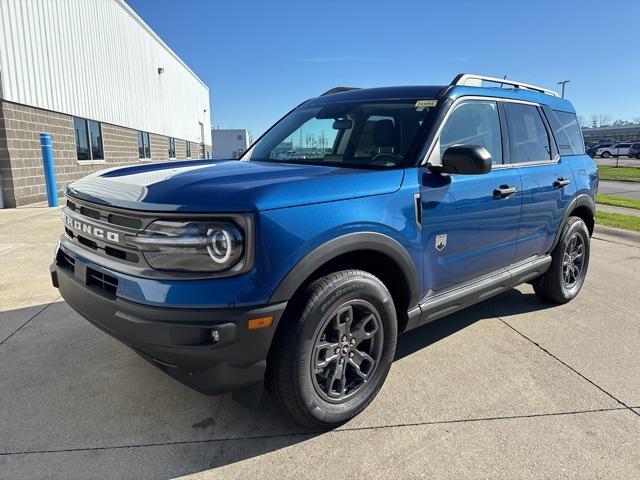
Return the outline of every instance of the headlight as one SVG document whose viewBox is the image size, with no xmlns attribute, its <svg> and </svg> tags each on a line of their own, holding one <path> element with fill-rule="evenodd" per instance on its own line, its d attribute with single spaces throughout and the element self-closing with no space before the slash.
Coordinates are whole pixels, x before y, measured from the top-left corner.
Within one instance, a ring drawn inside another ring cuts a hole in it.
<svg viewBox="0 0 640 480">
<path fill-rule="evenodd" d="M 244 234 L 234 223 L 223 221 L 202 222 L 196 221 L 154 221 L 146 229 L 135 237 L 135 242 L 147 261 L 153 268 L 161 270 L 194 271 L 201 271 L 218 272 L 230 269 L 239 263 L 243 256 L 245 248 Z"/>
</svg>

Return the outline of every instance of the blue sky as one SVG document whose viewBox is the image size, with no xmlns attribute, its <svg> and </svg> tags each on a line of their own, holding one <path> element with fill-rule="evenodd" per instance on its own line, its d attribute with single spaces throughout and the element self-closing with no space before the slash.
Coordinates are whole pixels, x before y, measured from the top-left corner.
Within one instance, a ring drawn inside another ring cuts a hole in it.
<svg viewBox="0 0 640 480">
<path fill-rule="evenodd" d="M 247 128 L 256 136 L 295 105 L 336 85 L 368 87 L 389 85 L 446 84 L 460 71 L 503 76 L 558 89 L 557 80 L 570 79 L 566 94 L 582 116 L 605 113 L 612 117 L 630 120 L 640 117 L 640 0 L 569 0 L 514 2 L 492 1 L 418 1 L 396 0 L 289 1 L 127 0 L 134 9 L 196 73 L 210 87 L 212 126 Z"/>
</svg>

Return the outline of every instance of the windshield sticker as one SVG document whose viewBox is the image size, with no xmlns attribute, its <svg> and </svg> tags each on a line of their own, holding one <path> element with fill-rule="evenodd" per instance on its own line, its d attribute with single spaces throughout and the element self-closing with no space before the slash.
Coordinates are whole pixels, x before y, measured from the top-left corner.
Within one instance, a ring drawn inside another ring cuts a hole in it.
<svg viewBox="0 0 640 480">
<path fill-rule="evenodd" d="M 423 100 L 418 100 L 415 105 L 415 109 L 421 110 L 425 108 L 428 108 L 435 107 L 437 103 L 437 99 L 427 99 Z"/>
</svg>

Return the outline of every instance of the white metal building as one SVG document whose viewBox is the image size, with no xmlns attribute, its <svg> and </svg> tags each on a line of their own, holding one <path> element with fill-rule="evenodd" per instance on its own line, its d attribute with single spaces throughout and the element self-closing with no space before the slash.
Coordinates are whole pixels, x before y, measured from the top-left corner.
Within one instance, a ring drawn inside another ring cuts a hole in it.
<svg viewBox="0 0 640 480">
<path fill-rule="evenodd" d="M 251 143 L 251 139 L 248 130 L 242 129 L 212 129 L 211 131 L 213 146 L 213 158 L 218 159 L 235 159 L 241 156 L 243 152 L 247 150 Z"/>
<path fill-rule="evenodd" d="M 143 161 L 209 157 L 211 152 L 209 90 L 195 74 L 150 28 L 123 0 L 0 0 L 0 176 L 5 206 L 12 206 L 44 200 L 44 191 L 38 137 L 39 131 L 47 131 L 53 135 L 59 191 L 63 190 L 67 183 L 97 169 Z"/>
</svg>

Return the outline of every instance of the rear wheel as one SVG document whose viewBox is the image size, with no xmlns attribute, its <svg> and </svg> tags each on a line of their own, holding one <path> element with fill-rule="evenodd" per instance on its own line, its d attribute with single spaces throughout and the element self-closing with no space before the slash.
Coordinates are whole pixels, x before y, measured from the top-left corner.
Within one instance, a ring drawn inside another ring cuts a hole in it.
<svg viewBox="0 0 640 480">
<path fill-rule="evenodd" d="M 535 292 L 542 298 L 557 303 L 567 303 L 577 295 L 583 285 L 589 263 L 590 247 L 588 230 L 584 221 L 578 217 L 570 217 L 564 227 L 559 241 L 552 253 L 552 262 L 546 273 L 532 282 Z"/>
<path fill-rule="evenodd" d="M 367 272 L 356 270 L 346 270 L 328 275 L 310 284 L 297 306 L 293 305 L 278 333 L 269 361 L 267 376 L 267 388 L 278 405 L 299 423 L 308 426 L 326 428 L 338 426 L 361 412 L 376 396 L 388 373 L 395 351 L 397 335 L 397 323 L 395 309 L 390 293 L 380 280 Z"/>
</svg>

